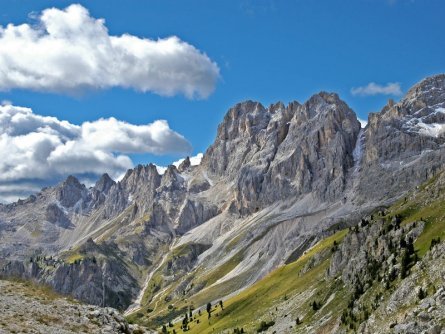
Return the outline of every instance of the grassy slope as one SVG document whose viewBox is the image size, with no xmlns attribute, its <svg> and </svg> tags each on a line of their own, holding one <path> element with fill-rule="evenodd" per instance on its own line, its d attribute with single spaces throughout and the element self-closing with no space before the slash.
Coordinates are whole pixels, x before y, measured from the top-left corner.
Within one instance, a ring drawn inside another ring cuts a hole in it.
<svg viewBox="0 0 445 334">
<path fill-rule="evenodd" d="M 142 302 L 143 306 L 141 310 L 128 316 L 127 319 L 132 322 L 136 322 L 148 326 L 156 326 L 173 319 L 184 312 L 191 305 L 200 305 L 208 300 L 212 300 L 228 294 L 236 289 L 238 279 L 233 279 L 223 283 L 209 287 L 219 279 L 224 276 L 236 267 L 242 259 L 242 251 L 236 254 L 222 265 L 206 274 L 202 275 L 195 271 L 188 273 L 166 288 L 164 288 L 165 284 L 162 273 L 169 261 L 175 257 L 179 257 L 185 255 L 189 252 L 189 244 L 174 248 L 164 264 L 153 275 L 143 297 Z M 170 301 L 166 297 L 173 293 L 182 279 L 186 279 L 189 276 L 199 277 L 195 284 L 202 284 L 204 288 L 209 288 L 194 295 L 192 300 L 185 296 L 181 298 Z M 174 309 L 170 309 L 173 305 Z"/>
<path fill-rule="evenodd" d="M 401 215 L 404 224 L 421 220 L 426 223 L 425 228 L 421 236 L 415 242 L 415 248 L 418 252 L 418 256 L 422 256 L 428 251 L 432 239 L 439 237 L 443 241 L 445 238 L 445 188 L 441 186 L 439 180 L 445 176 L 442 174 L 432 178 L 420 187 L 418 191 L 394 204 L 388 211 L 388 215 L 394 216 L 397 214 Z"/>
<path fill-rule="evenodd" d="M 262 317 L 264 311 L 272 307 L 281 301 L 292 298 L 292 297 L 310 290 L 314 292 L 314 298 L 319 302 L 323 302 L 331 295 L 328 282 L 324 279 L 325 271 L 329 264 L 327 259 L 323 260 L 319 265 L 302 275 L 299 274 L 301 270 L 309 260 L 316 254 L 329 249 L 333 246 L 334 240 L 340 242 L 346 234 L 347 230 L 343 230 L 321 241 L 295 262 L 284 266 L 274 271 L 263 279 L 244 291 L 226 301 L 224 311 L 217 307 L 214 310 L 212 318 L 208 321 L 206 312 L 203 312 L 201 317 L 197 316 L 200 321 L 199 325 L 195 323 L 190 324 L 191 329 L 188 333 L 210 333 L 214 331 L 217 333 L 223 330 L 238 327 L 251 331 L 258 325 L 258 321 L 254 320 Z M 298 316 L 309 320 L 314 317 L 314 313 L 308 305 L 302 305 L 301 309 L 293 310 L 300 315 L 294 314 L 294 320 Z M 327 305 L 324 309 L 325 313 L 331 312 L 334 308 Z M 177 332 L 182 332 L 177 324 L 175 328 Z M 332 304 L 335 302 L 335 298 L 329 303 Z"/>
</svg>

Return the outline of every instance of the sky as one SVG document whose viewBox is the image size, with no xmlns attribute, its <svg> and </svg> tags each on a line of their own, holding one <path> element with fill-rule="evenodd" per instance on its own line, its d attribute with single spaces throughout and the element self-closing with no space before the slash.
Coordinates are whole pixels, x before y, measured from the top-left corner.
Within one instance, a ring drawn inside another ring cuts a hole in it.
<svg viewBox="0 0 445 334">
<path fill-rule="evenodd" d="M 256 100 L 267 106 L 278 101 L 286 103 L 296 100 L 302 103 L 321 90 L 337 92 L 364 121 L 368 113 L 379 111 L 390 97 L 397 101 L 414 84 L 426 76 L 445 72 L 445 38 L 443 22 L 445 2 L 441 0 L 268 0 L 209 1 L 133 0 L 81 1 L 1 0 L 0 20 L 0 202 L 10 202 L 61 180 L 72 173 L 89 184 L 105 171 L 117 180 L 128 168 L 140 163 L 164 166 L 187 156 L 202 154 L 214 140 L 218 126 L 230 106 L 245 100 Z M 199 163 L 199 155 L 193 162 Z"/>
</svg>

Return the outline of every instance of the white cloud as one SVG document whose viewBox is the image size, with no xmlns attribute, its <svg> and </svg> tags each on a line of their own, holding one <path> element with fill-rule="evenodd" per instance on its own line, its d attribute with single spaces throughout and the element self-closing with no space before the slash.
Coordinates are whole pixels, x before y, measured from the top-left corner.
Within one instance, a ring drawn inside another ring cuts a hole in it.
<svg viewBox="0 0 445 334">
<path fill-rule="evenodd" d="M 94 178 L 105 172 L 116 178 L 128 169 L 133 167 L 133 162 L 127 154 L 136 153 L 145 153 L 160 154 L 175 153 L 186 154 L 192 151 L 188 141 L 181 135 L 171 129 L 166 121 L 158 120 L 146 125 L 135 125 L 120 121 L 114 118 L 102 119 L 77 125 L 51 117 L 43 116 L 33 113 L 31 109 L 9 105 L 2 105 L 0 111 L 0 201 L 5 200 L 31 193 L 40 186 L 50 184 L 70 174 L 81 175 Z"/>
<path fill-rule="evenodd" d="M 365 128 L 368 122 L 367 120 L 360 118 L 358 118 L 358 120 L 361 124 L 361 127 L 364 128 Z"/>
<path fill-rule="evenodd" d="M 194 156 L 189 157 L 191 166 L 195 166 L 200 165 L 201 161 L 203 157 L 203 153 L 199 153 Z M 164 174 L 167 169 L 168 168 L 164 166 L 160 166 L 156 165 L 157 170 L 159 174 Z M 186 158 L 182 158 L 172 163 L 173 166 L 179 167 L 179 166 L 185 159 Z"/>
<path fill-rule="evenodd" d="M 161 175 L 163 175 L 167 169 L 167 167 L 163 166 L 161 166 L 155 165 L 158 173 Z"/>
<path fill-rule="evenodd" d="M 399 96 L 403 94 L 399 83 L 388 83 L 385 85 L 380 85 L 372 82 L 367 85 L 360 87 L 356 87 L 351 89 L 351 94 L 355 96 L 364 96 L 385 95 L 392 95 Z"/>
<path fill-rule="evenodd" d="M 77 3 L 62 10 L 55 8 L 45 9 L 37 18 L 37 24 L 32 25 L 28 24 L 0 26 L 0 90 L 8 90 L 16 88 L 75 94 L 88 89 L 103 89 L 119 86 L 145 92 L 148 91 L 167 96 L 182 94 L 189 98 L 205 98 L 213 92 L 219 76 L 219 68 L 207 55 L 175 36 L 156 40 L 141 38 L 127 34 L 116 36 L 109 35 L 104 19 L 96 19 L 90 16 L 89 11 Z"/>
<path fill-rule="evenodd" d="M 191 166 L 196 166 L 200 164 L 203 157 L 203 153 L 198 153 L 197 155 L 190 157 L 189 156 Z M 177 167 L 179 167 L 179 165 L 186 159 L 182 158 L 184 159 L 180 159 L 172 163 Z"/>
</svg>

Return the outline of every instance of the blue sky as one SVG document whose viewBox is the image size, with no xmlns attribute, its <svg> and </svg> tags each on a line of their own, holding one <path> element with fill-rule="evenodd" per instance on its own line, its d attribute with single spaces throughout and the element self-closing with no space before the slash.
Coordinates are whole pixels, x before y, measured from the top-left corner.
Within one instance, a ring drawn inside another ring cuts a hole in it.
<svg viewBox="0 0 445 334">
<path fill-rule="evenodd" d="M 75 2 L 86 8 L 93 19 L 104 18 L 109 35 L 118 36 L 125 34 L 154 40 L 175 36 L 205 55 L 219 70 L 219 77 L 212 87 L 213 92 L 204 98 L 188 98 L 182 91 L 170 94 L 121 87 L 117 85 L 106 88 L 90 88 L 75 92 L 2 86 L 0 100 L 8 100 L 15 106 L 30 107 L 35 114 L 66 120 L 75 125 L 110 117 L 136 125 L 144 125 L 161 119 L 167 120 L 171 130 L 185 137 L 192 146 L 191 154 L 205 151 L 214 139 L 217 127 L 229 107 L 246 99 L 258 100 L 265 105 L 278 101 L 289 102 L 293 100 L 303 102 L 316 92 L 323 90 L 336 92 L 364 119 L 368 112 L 380 110 L 389 98 L 399 99 L 398 86 L 403 93 L 413 84 L 428 75 L 445 72 L 445 37 L 443 23 L 445 2 L 440 0 L 307 0 L 281 1 L 277 0 L 205 1 L 108 1 L 81 1 Z M 1 2 L 0 25 L 28 23 L 32 28 L 38 23 L 42 10 L 53 7 L 64 10 L 72 1 L 9 0 Z M 152 162 L 165 166 L 185 154 L 180 152 L 168 152 L 161 155 L 139 152 L 127 154 L 135 164 Z M 372 82 L 385 87 L 390 83 L 399 83 L 385 90 L 391 94 L 362 95 L 352 94 L 351 89 L 366 86 Z"/>
</svg>

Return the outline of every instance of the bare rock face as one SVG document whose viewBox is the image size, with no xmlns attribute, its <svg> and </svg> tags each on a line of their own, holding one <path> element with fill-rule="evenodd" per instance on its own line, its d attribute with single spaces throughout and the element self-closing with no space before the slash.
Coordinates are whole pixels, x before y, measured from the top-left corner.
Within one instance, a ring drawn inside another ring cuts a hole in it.
<svg viewBox="0 0 445 334">
<path fill-rule="evenodd" d="M 217 215 L 218 211 L 217 207 L 213 205 L 206 205 L 205 203 L 197 202 L 187 199 L 182 206 L 179 213 L 177 221 L 176 230 L 178 233 L 183 234 L 192 229 L 192 228 L 201 224 Z"/>
<path fill-rule="evenodd" d="M 370 114 L 368 124 L 365 131 L 365 141 L 362 165 L 363 170 L 360 188 L 360 193 L 366 200 L 390 198 L 419 183 L 424 181 L 442 167 L 445 161 L 444 149 L 445 137 L 445 75 L 438 75 L 423 80 L 408 91 L 405 97 L 398 104 L 391 101 L 378 113 Z"/>
<path fill-rule="evenodd" d="M 286 107 L 280 102 L 265 109 L 261 104 L 250 101 L 239 104 L 230 110 L 219 128 L 216 141 L 208 150 L 203 159 L 203 165 L 212 173 L 236 181 L 236 207 L 241 214 L 248 214 L 289 196 L 298 196 L 311 192 L 322 200 L 331 201 L 341 196 L 346 182 L 346 173 L 353 163 L 353 153 L 360 127 L 355 114 L 337 95 L 322 92 L 314 96 L 302 106 L 295 102 Z"/>
<path fill-rule="evenodd" d="M 70 175 L 60 186 L 57 191 L 56 197 L 64 207 L 72 207 L 82 199 L 86 197 L 86 191 L 87 193 L 86 187 L 79 182 L 78 179 Z"/>
<path fill-rule="evenodd" d="M 113 186 L 117 183 L 116 182 L 110 178 L 110 176 L 106 173 L 102 175 L 102 176 L 96 183 L 94 187 L 94 189 L 102 193 L 107 194 L 111 188 Z"/>
<path fill-rule="evenodd" d="M 355 114 L 336 94 L 320 93 L 298 108 L 289 126 L 288 134 L 277 150 L 276 156 L 266 177 L 264 196 L 264 201 L 270 203 L 291 195 L 312 192 L 322 201 L 333 201 L 342 195 L 346 182 L 346 173 L 353 164 L 353 153 L 360 127 Z M 272 190 L 278 183 L 278 197 L 277 192 Z"/>
<path fill-rule="evenodd" d="M 178 171 L 181 172 L 183 172 L 187 170 L 187 169 L 191 167 L 190 157 L 189 159 L 188 155 L 181 163 L 178 167 Z"/>
<path fill-rule="evenodd" d="M 105 216 L 108 218 L 112 217 L 120 213 L 132 203 L 137 202 L 141 212 L 144 212 L 150 208 L 153 202 L 157 188 L 160 184 L 161 177 L 158 173 L 156 167 L 152 164 L 150 164 L 145 166 L 139 165 L 134 169 L 129 170 L 121 181 L 111 186 L 107 195 L 107 199 L 104 204 L 105 208 Z"/>
<path fill-rule="evenodd" d="M 70 220 L 62 209 L 55 203 L 52 203 L 46 207 L 46 218 L 49 222 L 65 228 L 68 228 L 70 225 Z"/>
<path fill-rule="evenodd" d="M 56 291 L 65 295 L 70 295 L 80 300 L 97 305 L 113 305 L 119 309 L 123 309 L 129 305 L 132 299 L 137 292 L 137 283 L 123 263 L 115 257 L 116 245 L 96 245 L 92 240 L 88 240 L 80 249 L 75 261 L 67 262 L 57 257 L 47 256 L 36 256 L 29 258 L 25 261 L 10 261 L 0 268 L 0 277 L 16 277 L 24 279 L 32 279 L 50 286 Z"/>
<path fill-rule="evenodd" d="M 116 184 L 115 181 L 110 178 L 108 174 L 104 173 L 102 176 L 96 183 L 95 185 L 91 190 L 92 204 L 94 208 L 97 208 L 105 202 L 106 196 L 109 192 L 112 187 Z"/>
<path fill-rule="evenodd" d="M 202 164 L 213 174 L 220 176 L 227 175 L 233 178 L 237 175 L 244 162 L 249 160 L 259 149 L 258 140 L 258 136 L 261 130 L 265 129 L 270 119 L 271 115 L 259 102 L 247 101 L 238 104 L 229 110 L 224 119 L 218 128 L 217 137 L 213 145 L 207 151 L 203 158 Z"/>
</svg>

